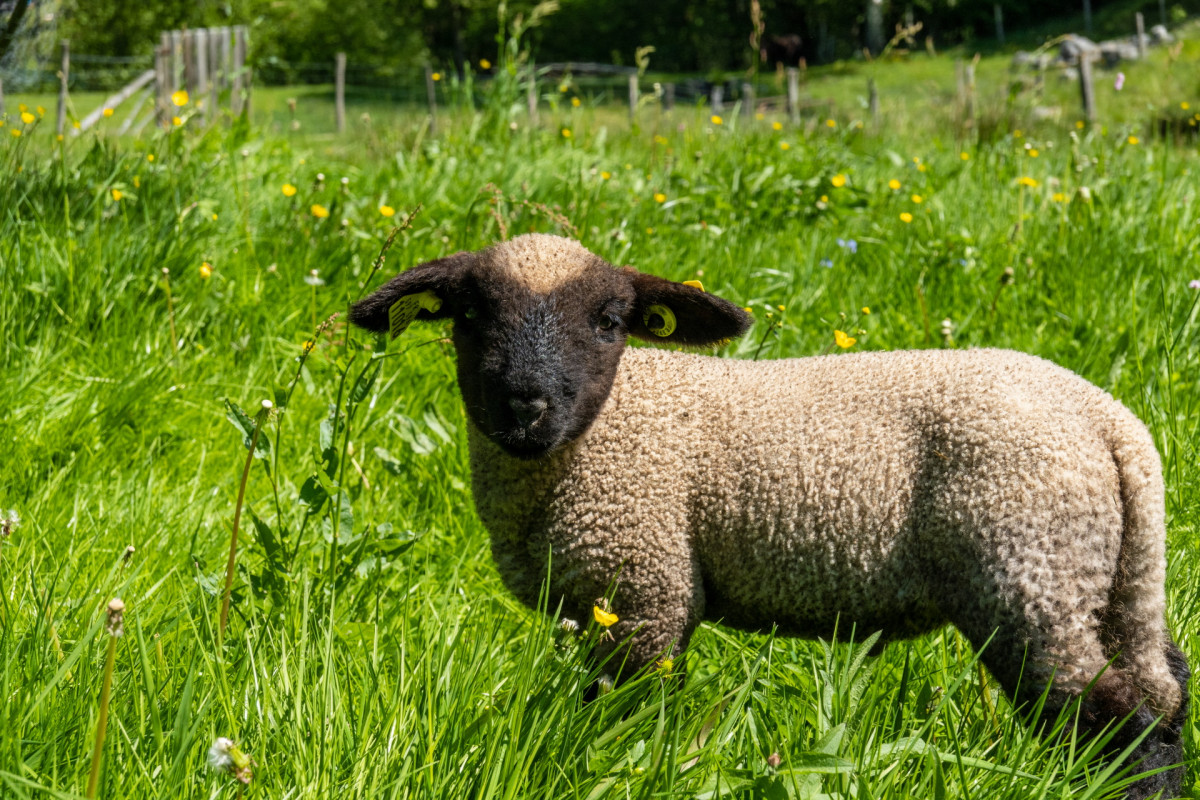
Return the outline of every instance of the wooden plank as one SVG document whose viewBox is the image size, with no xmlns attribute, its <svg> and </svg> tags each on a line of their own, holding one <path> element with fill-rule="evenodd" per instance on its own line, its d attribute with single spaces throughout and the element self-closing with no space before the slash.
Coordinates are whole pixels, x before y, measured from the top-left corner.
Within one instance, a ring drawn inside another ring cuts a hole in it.
<svg viewBox="0 0 1200 800">
<path fill-rule="evenodd" d="M 232 110 L 235 115 L 239 115 L 243 112 L 245 97 L 245 67 L 247 43 L 245 26 L 238 25 L 232 29 L 233 41 L 233 56 L 231 69 L 232 75 Z"/>
<path fill-rule="evenodd" d="M 799 69 L 796 67 L 788 67 L 786 70 L 787 82 L 787 108 L 790 121 L 794 124 L 799 121 Z"/>
<path fill-rule="evenodd" d="M 68 86 L 70 55 L 69 41 L 64 40 L 61 44 L 60 87 L 57 108 L 56 133 L 60 136 L 64 135 L 66 121 L 68 92 Z"/>
<path fill-rule="evenodd" d="M 1144 18 L 1141 12 L 1135 13 L 1136 42 L 1139 60 L 1145 60 L 1147 56 L 1147 43 L 1145 33 Z"/>
<path fill-rule="evenodd" d="M 338 133 L 343 133 L 345 129 L 345 106 L 344 102 L 346 57 L 345 52 L 336 52 L 335 57 L 335 125 Z"/>
<path fill-rule="evenodd" d="M 144 72 L 133 81 L 128 84 L 117 92 L 105 99 L 103 103 L 82 120 L 76 134 L 93 126 L 102 118 L 104 109 L 115 109 L 139 90 L 148 86 L 156 80 L 157 72 L 154 68 Z"/>
<path fill-rule="evenodd" d="M 147 102 L 154 96 L 155 92 L 154 87 L 146 87 L 142 92 L 137 101 L 117 132 L 118 136 L 126 134 L 131 128 Z"/>
<path fill-rule="evenodd" d="M 426 64 L 425 67 L 425 80 L 430 117 L 430 132 L 433 136 L 437 134 L 437 109 L 436 88 L 431 65 Z"/>
<path fill-rule="evenodd" d="M 203 116 L 205 123 L 209 121 L 211 113 L 204 96 L 208 90 L 208 40 L 207 29 L 198 29 L 193 32 L 194 40 L 194 50 L 196 85 L 193 91 L 192 100 L 198 108 L 203 110 Z"/>
<path fill-rule="evenodd" d="M 1092 62 L 1087 53 L 1082 53 L 1079 59 L 1079 72 L 1081 93 L 1084 115 L 1089 124 L 1096 121 L 1095 97 L 1093 81 Z"/>
<path fill-rule="evenodd" d="M 639 100 L 639 92 L 638 77 L 635 73 L 628 77 L 629 120 L 631 125 L 635 124 L 637 108 Z"/>
<path fill-rule="evenodd" d="M 756 103 L 755 96 L 755 91 L 753 85 L 744 81 L 741 85 L 741 104 L 742 115 L 746 117 L 753 117 Z"/>
</svg>

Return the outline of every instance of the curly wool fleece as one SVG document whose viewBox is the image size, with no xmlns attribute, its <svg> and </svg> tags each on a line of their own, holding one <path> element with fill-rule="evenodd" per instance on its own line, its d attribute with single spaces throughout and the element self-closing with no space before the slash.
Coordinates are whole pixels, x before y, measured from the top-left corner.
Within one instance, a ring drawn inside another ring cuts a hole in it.
<svg viewBox="0 0 1200 800">
<path fill-rule="evenodd" d="M 502 578 L 523 602 L 535 607 L 550 564 L 550 604 L 581 620 L 610 590 L 617 621 L 600 657 L 621 647 L 626 671 L 682 651 L 700 620 L 827 637 L 837 623 L 903 637 L 951 622 L 965 634 L 1011 697 L 1029 703 L 1049 684 L 1049 713 L 1080 697 L 1079 723 L 1092 731 L 1133 715 L 1108 746 L 1119 751 L 1162 718 L 1134 752 L 1145 770 L 1179 764 L 1182 727 L 1187 711 L 1187 664 L 1165 625 L 1164 489 L 1158 455 L 1147 429 L 1114 398 L 1065 369 L 1021 353 L 997 350 L 858 353 L 757 363 L 625 347 L 627 335 L 654 341 L 668 312 L 679 325 L 664 343 L 702 344 L 742 333 L 750 320 L 736 306 L 694 287 L 611 266 L 568 239 L 531 234 L 478 253 L 461 253 L 405 271 L 352 309 L 353 322 L 385 331 L 388 307 L 415 291 L 434 292 L 446 305 L 427 319 L 454 317 L 460 387 L 467 405 L 473 492 Z M 1130 798 L 1179 793 L 1183 769 L 1172 769 L 1133 784 Z"/>
</svg>

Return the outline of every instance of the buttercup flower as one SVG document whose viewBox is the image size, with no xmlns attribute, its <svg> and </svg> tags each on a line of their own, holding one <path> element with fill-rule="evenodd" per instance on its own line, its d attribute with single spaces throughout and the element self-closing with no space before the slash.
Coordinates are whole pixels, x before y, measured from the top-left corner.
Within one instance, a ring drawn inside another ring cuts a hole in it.
<svg viewBox="0 0 1200 800">
<path fill-rule="evenodd" d="M 182 107 L 187 105 L 189 101 L 189 96 L 187 90 L 179 90 L 172 93 L 171 98 L 172 103 L 177 107 Z"/>
<path fill-rule="evenodd" d="M 831 178 L 831 183 L 834 187 L 839 188 L 846 186 L 846 178 L 844 174 L 837 174 Z"/>
<path fill-rule="evenodd" d="M 902 212 L 899 216 L 900 220 L 905 223 L 911 223 L 913 220 L 913 215 L 908 212 Z"/>
<path fill-rule="evenodd" d="M 203 262 L 198 270 L 201 278 L 206 280 L 210 278 L 212 274 L 212 265 L 208 262 Z"/>
<path fill-rule="evenodd" d="M 35 115 L 31 113 L 26 111 L 27 112 L 21 112 L 20 117 L 23 123 L 27 125 L 34 123 L 36 119 Z"/>
<path fill-rule="evenodd" d="M 394 208 L 388 205 L 382 205 L 379 209 L 380 213 L 385 217 L 389 218 L 394 216 L 395 212 Z"/>
<path fill-rule="evenodd" d="M 608 628 L 620 620 L 617 615 L 604 610 L 598 605 L 593 605 L 593 617 L 598 624 L 605 628 Z"/>
<path fill-rule="evenodd" d="M 297 192 L 297 187 L 289 183 L 285 183 L 281 188 L 281 190 L 285 197 L 290 197 L 294 196 Z"/>
<path fill-rule="evenodd" d="M 310 209 L 313 216 L 319 219 L 329 218 L 330 214 L 329 210 L 321 204 L 313 204 Z"/>
<path fill-rule="evenodd" d="M 774 131 L 778 131 L 782 130 L 783 126 L 781 122 L 776 121 L 771 124 Z"/>
<path fill-rule="evenodd" d="M 710 122 L 714 125 L 718 125 L 718 126 L 723 124 L 723 118 L 718 115 L 712 115 L 710 118 Z"/>
<path fill-rule="evenodd" d="M 653 197 L 654 201 L 661 204 L 665 202 L 667 198 L 666 195 L 660 192 L 661 193 L 655 193 Z"/>
<path fill-rule="evenodd" d="M 901 189 L 901 182 L 896 179 L 891 179 L 888 183 L 889 188 L 894 191 Z"/>
<path fill-rule="evenodd" d="M 113 201 L 118 202 L 122 199 L 123 193 L 118 189 L 114 188 L 110 190 Z"/>
<path fill-rule="evenodd" d="M 856 343 L 857 339 L 848 335 L 840 330 L 835 330 L 834 333 L 835 342 L 838 347 L 845 349 L 851 347 Z"/>
<path fill-rule="evenodd" d="M 581 99 L 578 97 L 571 97 L 571 106 L 577 108 L 581 106 Z"/>
<path fill-rule="evenodd" d="M 488 59 L 484 58 L 479 60 L 479 64 L 480 68 L 486 70 L 491 68 L 492 64 Z"/>
</svg>

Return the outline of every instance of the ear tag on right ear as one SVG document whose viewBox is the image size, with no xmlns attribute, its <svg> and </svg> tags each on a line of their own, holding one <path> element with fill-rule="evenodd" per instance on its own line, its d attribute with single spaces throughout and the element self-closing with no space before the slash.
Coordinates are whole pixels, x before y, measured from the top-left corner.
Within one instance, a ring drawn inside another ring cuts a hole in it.
<svg viewBox="0 0 1200 800">
<path fill-rule="evenodd" d="M 421 308 L 433 313 L 441 309 L 442 301 L 430 291 L 425 291 L 404 296 L 390 307 L 388 313 L 390 338 L 394 339 L 401 335 L 414 320 Z"/>
<path fill-rule="evenodd" d="M 652 304 L 645 309 L 642 321 L 649 331 L 657 336 L 665 338 L 676 330 L 677 324 L 675 315 L 667 306 L 660 304 Z"/>
</svg>

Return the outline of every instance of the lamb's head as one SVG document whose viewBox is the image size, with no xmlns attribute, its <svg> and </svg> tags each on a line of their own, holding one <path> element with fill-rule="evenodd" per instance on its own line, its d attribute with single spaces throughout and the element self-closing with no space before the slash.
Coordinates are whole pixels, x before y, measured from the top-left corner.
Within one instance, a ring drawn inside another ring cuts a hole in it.
<svg viewBox="0 0 1200 800">
<path fill-rule="evenodd" d="M 428 292 L 417 319 L 452 318 L 460 387 L 469 416 L 478 429 L 509 453 L 522 458 L 538 458 L 585 432 L 609 395 L 626 341 L 630 335 L 653 342 L 689 346 L 713 345 L 744 333 L 753 319 L 740 308 L 697 287 L 644 274 L 630 267 L 615 268 L 574 241 L 549 235 L 529 234 L 476 253 L 460 253 L 408 269 L 351 308 L 353 323 L 380 332 L 389 328 L 389 309 L 403 298 Z"/>
</svg>

